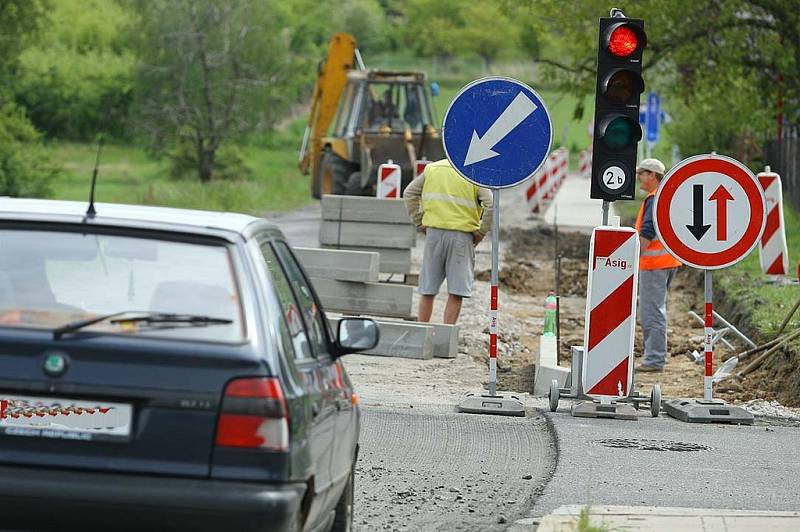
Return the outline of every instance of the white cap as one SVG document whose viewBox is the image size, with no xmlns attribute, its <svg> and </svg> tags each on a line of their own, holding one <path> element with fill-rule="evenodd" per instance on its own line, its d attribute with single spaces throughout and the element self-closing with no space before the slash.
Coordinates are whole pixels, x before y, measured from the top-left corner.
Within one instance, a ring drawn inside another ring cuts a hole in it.
<svg viewBox="0 0 800 532">
<path fill-rule="evenodd" d="M 662 162 L 657 159 L 652 158 L 648 158 L 640 162 L 637 167 L 636 171 L 644 170 L 653 172 L 661 176 L 665 175 L 665 166 Z"/>
</svg>

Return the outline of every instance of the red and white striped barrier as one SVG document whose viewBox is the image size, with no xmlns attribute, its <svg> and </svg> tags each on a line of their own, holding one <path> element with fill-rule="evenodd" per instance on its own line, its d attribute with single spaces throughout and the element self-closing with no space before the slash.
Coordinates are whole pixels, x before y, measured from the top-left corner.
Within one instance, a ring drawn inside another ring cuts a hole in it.
<svg viewBox="0 0 800 532">
<path fill-rule="evenodd" d="M 783 212 L 782 191 L 780 175 L 771 171 L 768 165 L 763 172 L 756 175 L 765 193 L 767 212 L 767 217 L 764 231 L 759 246 L 759 253 L 762 272 L 769 275 L 787 275 L 789 268 L 788 253 Z"/>
<path fill-rule="evenodd" d="M 585 322 L 582 385 L 587 395 L 597 398 L 612 398 L 627 397 L 632 383 L 639 251 L 639 241 L 637 233 L 633 228 L 602 226 L 594 228 L 590 243 L 590 265 L 588 279 Z"/>
<path fill-rule="evenodd" d="M 560 154 L 559 180 L 559 188 L 567 178 L 569 163 L 569 153 L 567 149 L 562 147 L 557 150 Z"/>
<path fill-rule="evenodd" d="M 582 150 L 579 155 L 579 167 L 580 177 L 586 179 L 591 179 L 592 161 L 592 152 L 588 150 Z"/>
<path fill-rule="evenodd" d="M 557 185 L 560 163 L 558 151 L 553 151 L 548 157 L 546 164 L 548 175 L 547 174 L 546 186 L 544 192 L 544 201 L 551 201 L 554 197 Z"/>
<path fill-rule="evenodd" d="M 420 176 L 423 172 L 425 168 L 431 161 L 427 160 L 428 159 L 425 159 L 421 160 L 417 160 L 415 161 L 415 165 L 414 178 L 416 178 Z"/>
<path fill-rule="evenodd" d="M 389 159 L 389 162 L 380 165 L 378 169 L 378 176 L 377 197 L 388 199 L 400 199 L 401 177 L 401 167 Z"/>
<path fill-rule="evenodd" d="M 490 377 L 490 382 L 496 383 L 497 363 L 497 343 L 498 321 L 498 285 L 493 283 L 491 286 L 490 299 L 490 325 L 489 329 L 490 337 L 489 349 Z M 499 191 L 494 192 L 499 194 Z"/>
<path fill-rule="evenodd" d="M 551 201 L 567 176 L 569 155 L 565 148 L 560 148 L 550 153 L 542 166 L 539 170 L 532 178 L 525 189 L 527 203 L 531 212 L 538 215 L 543 209 L 543 205 L 545 201 Z"/>
</svg>

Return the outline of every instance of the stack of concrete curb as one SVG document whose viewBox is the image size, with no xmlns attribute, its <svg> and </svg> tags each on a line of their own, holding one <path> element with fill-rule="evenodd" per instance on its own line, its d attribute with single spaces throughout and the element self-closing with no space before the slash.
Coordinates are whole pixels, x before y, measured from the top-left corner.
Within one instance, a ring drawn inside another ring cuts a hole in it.
<svg viewBox="0 0 800 532">
<path fill-rule="evenodd" d="M 458 334 L 458 325 L 451 325 L 424 323 L 413 323 L 398 321 L 376 320 L 380 331 L 380 340 L 376 348 L 362 354 L 420 359 L 443 358 L 455 358 L 457 354 Z M 340 317 L 328 315 L 328 319 L 336 330 Z"/>
<path fill-rule="evenodd" d="M 379 254 L 374 252 L 366 252 L 295 247 L 294 251 L 310 276 L 323 305 L 327 310 L 345 313 L 362 314 L 412 319 L 413 287 L 403 285 L 378 283 Z"/>
<path fill-rule="evenodd" d="M 331 195 L 324 195 L 321 202 L 322 214 L 322 222 L 320 226 L 319 240 L 322 248 L 345 249 L 380 253 L 380 273 L 389 273 L 408 274 L 411 270 L 411 249 L 415 246 L 416 232 L 408 217 L 403 201 L 370 197 Z"/>
</svg>

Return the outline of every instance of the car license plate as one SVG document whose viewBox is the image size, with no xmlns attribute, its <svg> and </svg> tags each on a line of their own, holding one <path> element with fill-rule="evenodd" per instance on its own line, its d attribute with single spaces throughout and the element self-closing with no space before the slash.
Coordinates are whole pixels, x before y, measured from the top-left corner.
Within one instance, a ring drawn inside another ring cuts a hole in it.
<svg viewBox="0 0 800 532">
<path fill-rule="evenodd" d="M 87 441 L 129 441 L 131 432 L 132 406 L 127 404 L 102 401 L 11 395 L 0 392 L 0 434 L 12 436 L 22 436 Z"/>
</svg>

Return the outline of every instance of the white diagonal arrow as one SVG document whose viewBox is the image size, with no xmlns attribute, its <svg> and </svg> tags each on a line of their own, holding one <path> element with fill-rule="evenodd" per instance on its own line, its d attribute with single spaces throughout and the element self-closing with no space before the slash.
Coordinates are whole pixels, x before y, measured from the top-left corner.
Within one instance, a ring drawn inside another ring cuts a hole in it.
<svg viewBox="0 0 800 532">
<path fill-rule="evenodd" d="M 521 91 L 481 138 L 474 129 L 465 160 L 464 167 L 500 155 L 491 149 L 538 108 L 526 95 Z"/>
</svg>

